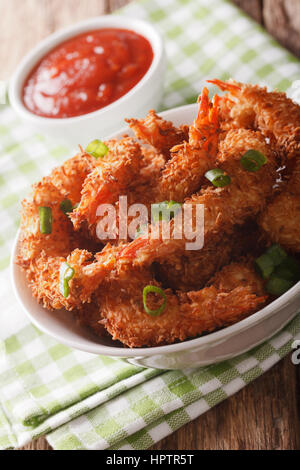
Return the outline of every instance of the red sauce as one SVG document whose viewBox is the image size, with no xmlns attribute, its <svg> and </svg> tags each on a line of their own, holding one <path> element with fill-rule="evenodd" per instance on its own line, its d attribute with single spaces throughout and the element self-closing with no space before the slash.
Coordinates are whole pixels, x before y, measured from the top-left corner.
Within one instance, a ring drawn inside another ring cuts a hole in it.
<svg viewBox="0 0 300 470">
<path fill-rule="evenodd" d="M 49 118 L 64 118 L 82 115 L 98 110 L 117 100 L 137 84 L 146 73 L 153 61 L 153 52 L 150 43 L 143 37 L 132 31 L 120 29 L 102 29 L 85 33 L 64 42 L 47 54 L 32 71 L 24 84 L 23 93 L 23 101 L 25 105 L 32 113 Z"/>
</svg>

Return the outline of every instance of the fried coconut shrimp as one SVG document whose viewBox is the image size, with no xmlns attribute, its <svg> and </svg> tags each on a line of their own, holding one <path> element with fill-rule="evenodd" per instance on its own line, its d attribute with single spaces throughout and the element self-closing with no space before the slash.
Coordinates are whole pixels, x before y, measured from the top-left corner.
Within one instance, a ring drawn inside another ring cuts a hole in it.
<svg viewBox="0 0 300 470">
<path fill-rule="evenodd" d="M 195 251 L 187 251 L 181 256 L 174 256 L 171 261 L 168 259 L 155 263 L 155 270 L 157 277 L 164 285 L 176 290 L 188 291 L 193 290 L 198 290 L 205 286 L 209 279 L 224 266 L 230 263 L 233 259 L 236 260 L 250 253 L 255 253 L 258 257 L 265 248 L 264 240 L 261 236 L 259 229 L 252 221 L 240 226 L 233 227 L 231 234 L 222 233 L 218 242 L 206 243 L 201 250 Z"/>
<path fill-rule="evenodd" d="M 80 203 L 70 216 L 76 231 L 84 228 L 91 238 L 104 244 L 109 241 L 113 243 L 118 243 L 119 235 L 118 219 L 110 240 L 101 237 L 97 231 L 98 223 L 106 216 L 96 211 L 101 204 L 109 204 L 113 206 L 116 212 L 116 217 L 120 214 L 119 197 L 127 197 L 126 205 L 130 206 L 136 203 L 143 204 L 149 208 L 155 199 L 156 183 L 159 179 L 161 169 L 164 164 L 162 157 L 153 150 L 150 152 L 149 148 L 142 148 L 138 142 L 127 136 L 120 140 L 107 142 L 109 151 L 104 160 L 100 160 L 95 168 L 88 176 L 85 180 L 82 189 Z"/>
<path fill-rule="evenodd" d="M 64 197 L 58 189 L 53 184 L 50 177 L 44 177 L 42 181 L 34 185 L 32 194 L 23 201 L 22 205 L 21 224 L 20 247 L 19 263 L 27 269 L 31 262 L 35 261 L 43 250 L 48 256 L 64 256 L 69 254 L 72 249 L 76 247 L 76 242 L 70 221 L 60 209 L 60 204 Z M 39 213 L 39 207 L 50 207 L 52 215 L 52 235 L 45 235 L 41 234 Z"/>
<path fill-rule="evenodd" d="M 161 178 L 158 185 L 158 198 L 172 200 L 179 202 L 183 202 L 185 198 L 189 196 L 199 189 L 205 173 L 214 165 L 218 146 L 219 119 L 218 117 L 219 109 L 218 105 L 219 97 L 215 96 L 213 103 L 210 103 L 207 88 L 204 88 L 202 94 L 198 100 L 200 105 L 198 114 L 194 122 L 189 129 L 189 140 L 174 146 L 170 151 L 171 157 L 163 169 Z"/>
<path fill-rule="evenodd" d="M 242 226 L 248 219 L 254 217 L 265 208 L 268 199 L 272 194 L 273 186 L 276 180 L 276 172 L 275 157 L 271 149 L 267 145 L 260 133 L 251 130 L 239 129 L 230 131 L 221 143 L 217 159 L 218 167 L 231 176 L 231 182 L 226 187 L 218 188 L 211 186 L 204 187 L 201 191 L 185 201 L 185 205 L 190 205 L 195 209 L 197 204 L 202 204 L 204 208 L 204 249 L 197 257 L 199 272 L 201 268 L 199 260 L 203 256 L 202 260 L 204 265 L 208 264 L 212 251 L 226 234 L 230 236 L 238 225 Z M 132 259 L 134 264 L 138 265 L 147 263 L 167 261 L 170 266 L 176 264 L 180 256 L 188 254 L 190 262 L 195 256 L 195 252 L 186 252 L 187 238 L 176 239 L 174 235 L 175 222 L 173 218 L 170 222 L 170 231 L 171 235 L 169 239 L 151 237 L 151 230 L 155 229 L 150 227 L 149 236 L 141 236 L 125 247 L 122 254 L 124 258 Z M 257 172 L 246 171 L 241 165 L 240 160 L 242 155 L 249 149 L 255 149 L 267 156 L 267 163 Z M 196 228 L 196 210 L 193 210 L 193 218 L 192 225 L 194 231 Z M 207 258 L 206 253 L 210 253 Z"/>
<path fill-rule="evenodd" d="M 175 294 L 169 289 L 163 290 L 153 277 L 149 270 L 135 270 L 130 274 L 126 271 L 119 274 L 118 279 L 112 280 L 108 285 L 104 284 L 98 293 L 100 310 L 99 323 L 104 325 L 107 331 L 111 334 L 113 339 L 119 340 L 130 347 L 155 346 L 181 341 L 232 324 L 246 317 L 262 306 L 267 301 L 267 296 L 262 294 L 263 290 L 262 282 L 248 266 L 236 264 L 226 267 L 208 286 L 201 290 Z M 148 285 L 154 286 L 158 289 L 157 293 L 148 294 L 146 301 L 147 307 L 152 313 L 158 310 L 165 299 L 165 308 L 160 315 L 146 313 L 143 303 L 143 290 Z"/>
<path fill-rule="evenodd" d="M 53 170 L 50 176 L 51 182 L 66 198 L 70 199 L 73 204 L 74 205 L 80 202 L 82 186 L 88 174 L 97 166 L 97 160 L 92 156 L 80 148 L 80 152 L 74 157 L 69 159 L 61 166 Z"/>
<path fill-rule="evenodd" d="M 261 215 L 259 219 L 259 224 L 269 240 L 275 243 L 279 243 L 283 247 L 290 251 L 300 252 L 300 158 L 298 158 L 295 163 L 292 173 L 282 192 L 276 196 Z"/>
<path fill-rule="evenodd" d="M 79 176 L 77 182 L 77 190 L 74 186 L 71 196 L 68 186 L 64 186 L 64 192 L 58 189 L 63 183 L 64 178 L 68 179 L 66 175 L 66 168 L 72 167 L 74 172 L 74 163 L 78 160 L 79 166 L 78 177 L 83 170 L 83 163 L 80 159 L 71 161 L 53 171 L 53 180 L 57 185 L 53 184 L 51 175 L 42 179 L 42 181 L 33 186 L 32 194 L 23 201 L 21 219 L 21 234 L 19 242 L 19 255 L 17 261 L 26 271 L 27 278 L 34 296 L 47 308 L 59 309 L 64 308 L 71 310 L 81 307 L 83 302 L 89 301 L 94 290 L 93 283 L 90 283 L 90 272 L 88 266 L 94 256 L 86 250 L 77 248 L 81 245 L 81 235 L 75 233 L 68 215 L 62 210 L 61 205 L 67 195 L 76 198 L 76 192 L 81 183 Z M 71 289 L 71 294 L 66 298 L 60 291 L 59 278 L 61 265 L 66 262 L 75 270 L 75 276 L 69 283 L 77 288 Z M 105 276 L 110 263 L 107 259 L 103 266 L 98 268 L 97 277 Z M 87 174 L 90 162 L 88 158 L 86 164 Z"/>
<path fill-rule="evenodd" d="M 188 126 L 181 126 L 179 129 L 174 127 L 173 123 L 165 120 L 157 115 L 154 110 L 150 110 L 147 117 L 141 120 L 131 119 L 126 120 L 131 128 L 135 133 L 138 139 L 154 147 L 158 152 L 163 154 L 167 160 L 170 156 L 170 150 L 176 145 L 188 140 Z"/>
<path fill-rule="evenodd" d="M 254 85 L 238 83 L 232 80 L 225 82 L 216 79 L 207 81 L 216 85 L 223 91 L 229 91 L 221 101 L 221 118 L 225 128 L 249 128 L 258 129 L 265 137 L 269 138 L 275 143 L 276 149 L 283 157 L 291 158 L 298 154 L 300 150 L 300 107 L 287 97 L 285 93 L 275 92 L 268 92 L 267 89 Z"/>
<path fill-rule="evenodd" d="M 84 182 L 79 207 L 70 215 L 76 230 L 86 223 L 91 237 L 96 238 L 97 225 L 101 217 L 96 215 L 99 204 L 113 204 L 119 215 L 119 196 L 127 196 L 129 206 L 136 203 L 143 204 L 149 209 L 152 203 L 159 202 L 167 199 L 182 202 L 199 188 L 205 173 L 214 163 L 217 148 L 218 134 L 218 113 L 217 98 L 213 104 L 209 102 L 208 90 L 204 89 L 199 101 L 200 105 L 198 114 L 193 124 L 189 129 L 189 142 L 185 142 L 172 148 L 170 152 L 171 157 L 164 167 L 157 171 L 161 164 L 156 153 L 152 153 L 153 164 L 149 163 L 149 149 L 144 149 L 135 141 L 127 137 L 113 144 L 108 143 L 110 150 L 103 164 L 99 163 Z M 118 232 L 118 226 L 116 226 L 116 235 Z"/>
<path fill-rule="evenodd" d="M 192 125 L 178 128 L 151 111 L 145 120 L 128 120 L 137 138 L 125 136 L 102 143 L 96 140 L 102 151 L 89 153 L 82 150 L 34 186 L 32 193 L 22 202 L 21 229 L 17 262 L 25 271 L 33 296 L 47 308 L 72 310 L 79 321 L 89 326 L 99 335 L 107 334 L 129 347 L 157 346 L 186 340 L 238 322 L 290 288 L 298 280 L 300 269 L 290 252 L 300 252 L 299 226 L 300 206 L 300 108 L 282 93 L 271 92 L 257 86 L 214 80 L 215 84 L 228 93 L 210 101 L 206 87 L 198 98 L 199 110 Z M 145 224 L 139 227 L 132 242 L 126 234 L 122 239 L 119 220 L 114 222 L 111 240 L 98 234 L 98 222 L 104 220 L 103 205 L 111 207 L 117 219 L 121 212 L 121 196 L 127 196 L 127 210 L 134 204 L 144 204 L 148 210 Z M 153 206 L 173 208 L 172 220 L 162 214 L 155 218 L 149 209 Z M 290 178 L 278 184 L 278 176 L 290 170 Z M 199 220 L 199 206 L 203 210 L 204 218 Z M 178 222 L 182 229 L 178 237 Z"/>
<path fill-rule="evenodd" d="M 220 271 L 218 271 L 214 277 L 208 282 L 208 285 L 214 285 L 218 289 L 224 292 L 230 292 L 238 286 L 245 287 L 249 287 L 253 293 L 259 296 L 263 296 L 266 295 L 263 281 L 258 275 L 253 268 L 253 260 L 246 263 L 236 262 L 226 266 Z"/>
<path fill-rule="evenodd" d="M 138 143 L 129 138 L 124 138 L 119 141 L 110 142 L 108 156 L 104 161 L 100 160 L 98 165 L 87 177 L 83 185 L 79 206 L 75 209 L 71 215 L 71 219 L 76 229 L 80 228 L 82 222 L 86 221 L 89 226 L 95 222 L 96 218 L 96 212 L 99 205 L 105 203 L 114 203 L 118 198 L 120 194 L 125 194 L 129 186 L 134 183 L 139 173 L 142 156 L 141 149 Z"/>
</svg>

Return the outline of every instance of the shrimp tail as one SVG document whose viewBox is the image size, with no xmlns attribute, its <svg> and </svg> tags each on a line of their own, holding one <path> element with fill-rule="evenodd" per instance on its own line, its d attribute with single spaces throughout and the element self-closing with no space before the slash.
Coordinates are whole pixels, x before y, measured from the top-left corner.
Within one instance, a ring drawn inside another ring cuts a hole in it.
<svg viewBox="0 0 300 470">
<path fill-rule="evenodd" d="M 120 254 L 122 257 L 122 259 L 131 259 L 135 258 L 138 251 L 143 248 L 146 248 L 150 241 L 146 238 L 140 237 L 133 241 L 129 244 L 124 247 Z"/>
<path fill-rule="evenodd" d="M 241 86 L 238 85 L 234 83 L 231 83 L 217 79 L 212 79 L 214 80 L 207 80 L 208 83 L 218 86 L 222 91 L 228 91 L 234 94 L 235 93 L 239 92 L 241 90 Z"/>
<path fill-rule="evenodd" d="M 194 147 L 198 146 L 200 144 L 203 149 L 213 155 L 216 153 L 218 145 L 219 123 L 219 109 L 220 97 L 216 94 L 212 103 L 210 102 L 208 88 L 204 87 L 201 94 L 198 98 L 199 110 L 196 118 L 192 126 L 190 126 L 189 135 L 189 144 Z"/>
</svg>

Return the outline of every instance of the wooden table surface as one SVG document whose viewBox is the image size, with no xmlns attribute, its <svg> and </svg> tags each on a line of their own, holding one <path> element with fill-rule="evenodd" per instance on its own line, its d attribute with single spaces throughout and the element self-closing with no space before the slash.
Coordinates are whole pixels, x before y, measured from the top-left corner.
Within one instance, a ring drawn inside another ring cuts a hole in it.
<svg viewBox="0 0 300 470">
<path fill-rule="evenodd" d="M 260 23 L 280 42 L 292 52 L 300 58 L 300 0 L 233 0 L 238 6 L 242 8 L 256 20 Z"/>
<path fill-rule="evenodd" d="M 290 356 L 286 358 L 257 380 L 232 397 L 155 445 L 153 449 L 173 450 L 222 449 L 300 449 L 300 366 L 293 366 Z M 0 34 L 0 60 L 1 66 L 0 79 L 8 78 L 21 57 L 41 39 L 57 29 L 88 17 L 110 12 L 128 2 L 128 0 L 0 0 L 1 29 Z M 45 439 L 41 438 L 26 446 L 23 450 L 40 449 L 46 450 L 50 448 Z"/>
</svg>

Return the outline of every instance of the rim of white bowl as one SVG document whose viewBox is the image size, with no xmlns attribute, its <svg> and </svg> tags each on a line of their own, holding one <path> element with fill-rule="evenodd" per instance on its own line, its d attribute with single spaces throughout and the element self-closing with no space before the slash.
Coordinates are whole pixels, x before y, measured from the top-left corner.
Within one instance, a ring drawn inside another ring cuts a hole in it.
<svg viewBox="0 0 300 470">
<path fill-rule="evenodd" d="M 112 111 L 128 100 L 148 82 L 164 60 L 165 55 L 163 39 L 157 30 L 148 22 L 139 19 L 114 15 L 104 15 L 85 20 L 65 28 L 61 29 L 50 35 L 40 42 L 22 59 L 9 82 L 9 86 L 8 91 L 10 103 L 19 113 L 24 119 L 31 120 L 32 123 L 42 123 L 48 126 L 56 127 L 76 123 L 104 115 L 108 111 Z M 147 72 L 137 84 L 124 95 L 117 100 L 101 109 L 85 114 L 73 117 L 65 118 L 49 118 L 37 115 L 28 110 L 23 103 L 21 96 L 22 89 L 26 79 L 31 71 L 45 55 L 54 48 L 68 39 L 76 36 L 82 33 L 102 28 L 105 29 L 114 27 L 133 31 L 143 36 L 150 42 L 153 52 L 153 60 Z"/>
<path fill-rule="evenodd" d="M 244 319 L 232 325 L 198 338 L 187 340 L 182 342 L 169 345 L 141 348 L 127 348 L 116 346 L 108 346 L 98 343 L 93 344 L 91 347 L 85 346 L 82 350 L 90 353 L 121 357 L 142 357 L 151 356 L 154 354 L 165 354 L 178 352 L 187 350 L 194 347 L 207 346 L 213 343 L 220 343 L 237 333 L 244 331 L 264 321 L 293 300 L 294 296 L 300 295 L 300 282 L 299 282 L 287 292 L 267 306 Z M 15 279 L 18 267 L 15 262 L 17 252 L 20 228 L 15 237 L 10 263 L 10 274 L 14 292 L 21 306 L 34 325 L 39 329 L 45 333 L 52 336 L 59 341 L 75 349 L 80 349 L 77 341 L 67 340 L 60 334 L 51 332 L 46 328 L 35 318 L 24 304 L 21 295 L 16 286 Z M 33 296 L 31 301 L 36 302 Z"/>
</svg>

